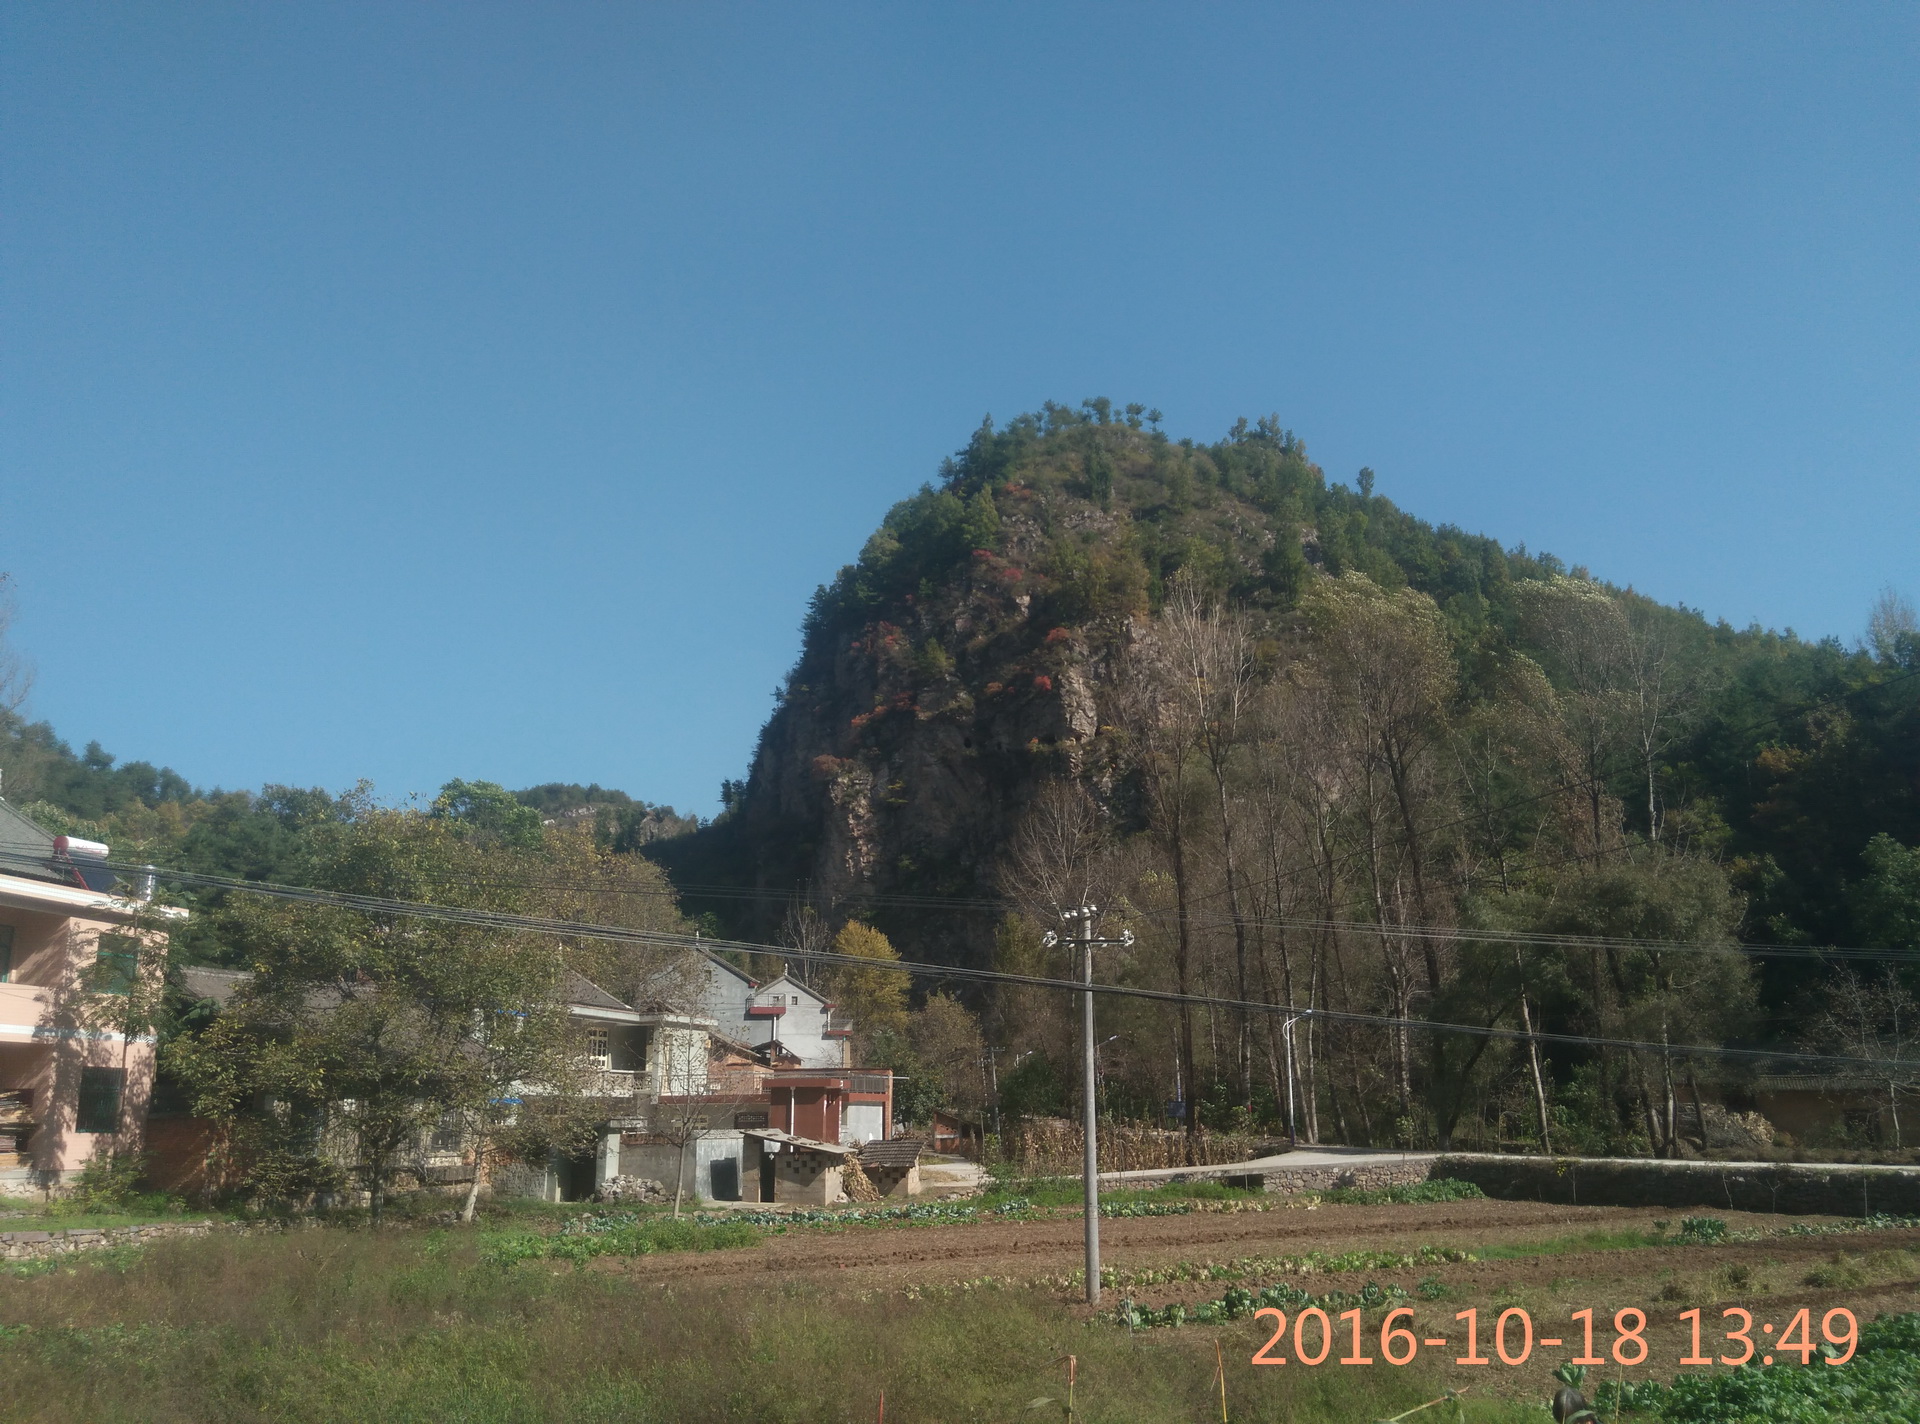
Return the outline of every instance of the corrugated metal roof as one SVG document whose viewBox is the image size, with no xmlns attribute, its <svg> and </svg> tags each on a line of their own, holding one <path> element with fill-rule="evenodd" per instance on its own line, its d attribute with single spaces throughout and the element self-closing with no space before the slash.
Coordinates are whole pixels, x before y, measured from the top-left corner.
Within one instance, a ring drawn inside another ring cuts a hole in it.
<svg viewBox="0 0 1920 1424">
<path fill-rule="evenodd" d="M 841 1157 L 855 1156 L 855 1148 L 801 1137 L 776 1129 L 766 1128 L 742 1129 L 742 1135 L 791 1147 L 798 1151 L 815 1151 Z"/>
</svg>

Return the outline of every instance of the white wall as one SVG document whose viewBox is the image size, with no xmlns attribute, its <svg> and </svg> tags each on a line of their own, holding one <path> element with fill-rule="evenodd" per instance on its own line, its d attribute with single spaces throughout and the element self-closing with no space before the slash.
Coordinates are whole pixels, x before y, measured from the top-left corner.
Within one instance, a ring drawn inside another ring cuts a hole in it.
<svg viewBox="0 0 1920 1424">
<path fill-rule="evenodd" d="M 745 980 L 709 960 L 704 960 L 703 1001 L 696 1012 L 716 1020 L 720 1034 L 755 1047 L 763 1046 L 776 1034 L 782 1046 L 797 1056 L 804 1067 L 836 1070 L 844 1066 L 843 1041 L 824 1037 L 829 1017 L 823 998 L 785 975 L 751 990 Z M 785 1000 L 786 1013 L 775 1020 L 747 1017 L 748 1004 L 767 1004 L 775 995 Z"/>
<path fill-rule="evenodd" d="M 884 1133 L 885 1118 L 883 1104 L 849 1103 L 845 1109 L 841 1141 L 843 1145 L 855 1145 L 881 1138 Z"/>
</svg>

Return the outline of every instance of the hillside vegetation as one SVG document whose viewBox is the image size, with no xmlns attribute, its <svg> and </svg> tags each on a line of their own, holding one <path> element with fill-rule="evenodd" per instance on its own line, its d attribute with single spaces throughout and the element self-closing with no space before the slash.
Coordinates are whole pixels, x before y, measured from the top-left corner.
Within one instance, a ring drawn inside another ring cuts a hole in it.
<svg viewBox="0 0 1920 1424">
<path fill-rule="evenodd" d="M 721 883 L 764 893 L 712 903 L 746 934 L 777 934 L 796 892 L 828 918 L 858 912 L 928 959 L 1066 972 L 1037 942 L 1055 904 L 1096 889 L 1140 935 L 1110 977 L 1245 1000 L 1656 1041 L 1858 1048 L 1885 1037 L 1908 987 L 1897 977 L 1733 950 L 1735 942 L 1920 948 L 1920 648 L 1909 608 L 1887 601 L 1865 649 L 1707 622 L 1539 554 L 1405 514 L 1361 471 L 1354 484 L 1329 482 L 1296 436 L 1268 418 L 1207 445 L 1168 439 L 1146 411 L 1094 401 L 982 426 L 932 483 L 894 507 L 859 557 L 813 598 L 802 648 L 751 764 L 716 825 L 654 848 L 685 888 Z M 1465 1111 L 1500 1138 L 1555 1132 L 1564 1146 L 1677 1150 L 1674 1109 L 1724 1064 L 1544 1050 L 1537 1091 L 1527 1053 L 1475 1039 L 1304 1025 L 1290 1056 L 1274 1016 L 1118 1008 L 1105 1086 L 1115 1105 L 1153 1116 L 1194 1083 L 1215 1107 L 1273 1120 L 1291 1072 L 1307 1128 L 1353 1140 L 1448 1140 Z M 1015 995 L 993 1003 L 994 1037 L 1026 1059 L 1011 1090 L 1037 1108 L 1066 1106 L 1067 1006 Z M 1472 936 L 1490 929 L 1685 941 L 1697 954 L 1516 949 Z"/>
<path fill-rule="evenodd" d="M 1551 1035 L 1837 1053 L 1894 1065 L 1878 1076 L 1888 1123 L 1835 1122 L 1829 1147 L 1909 1148 L 1914 971 L 1884 956 L 1920 953 L 1920 640 L 1910 606 L 1883 599 L 1861 647 L 1709 622 L 1544 555 L 1413 517 L 1376 490 L 1372 472 L 1332 483 L 1278 419 L 1243 422 L 1214 444 L 1168 438 L 1154 413 L 1095 400 L 981 427 L 812 600 L 801 649 L 743 780 L 723 784 L 724 813 L 711 825 L 597 786 L 554 783 L 517 793 L 511 815 L 490 783 L 450 783 L 449 814 L 493 816 L 487 833 L 657 861 L 708 926 L 814 949 L 872 925 L 908 958 L 1061 975 L 1075 968 L 1040 940 L 1059 909 L 1091 895 L 1136 943 L 1103 956 L 1102 977 L 1146 987 L 1321 1011 L 1286 1033 L 1284 1016 L 1219 1008 L 1103 1005 L 1101 1091 L 1108 1110 L 1129 1117 L 1273 1130 L 1288 1114 L 1308 1138 L 1677 1153 L 1713 1146 L 1682 1108 L 1719 1095 L 1737 1109 L 1756 1069 L 1713 1055 L 1558 1044 Z M 96 834 L 160 863 L 263 879 L 298 877 L 317 825 L 364 816 L 363 802 L 318 791 L 200 792 L 169 770 L 66 747 L 49 727 L 0 712 L 0 764 L 9 798 L 53 828 Z M 919 984 L 904 1040 L 895 1006 L 858 1005 L 897 1028 L 861 1047 L 966 1109 L 992 1096 L 979 1034 L 995 1046 L 1005 1109 L 1057 1114 L 1072 1107 L 1074 1022 L 1058 995 Z M 184 956 L 230 962 L 237 950 L 209 914 L 176 947 Z M 1531 1043 L 1424 1031 L 1422 1021 L 1548 1035 Z M 1769 952 L 1864 946 L 1882 959 Z"/>
</svg>

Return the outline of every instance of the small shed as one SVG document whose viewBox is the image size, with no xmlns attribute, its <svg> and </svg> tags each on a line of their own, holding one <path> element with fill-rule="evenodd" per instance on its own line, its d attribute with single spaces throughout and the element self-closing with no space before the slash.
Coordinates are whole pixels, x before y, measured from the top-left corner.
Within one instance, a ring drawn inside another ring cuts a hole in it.
<svg viewBox="0 0 1920 1424">
<path fill-rule="evenodd" d="M 983 1140 L 981 1124 L 943 1110 L 936 1110 L 930 1116 L 930 1139 L 926 1145 L 926 1150 L 934 1153 L 958 1156 L 977 1161 L 982 1159 Z"/>
<path fill-rule="evenodd" d="M 875 1139 L 862 1144 L 858 1155 L 863 1172 L 884 1197 L 911 1197 L 920 1194 L 918 1162 L 923 1146 L 923 1140 L 914 1136 L 889 1139 Z"/>
<path fill-rule="evenodd" d="M 856 1154 L 854 1148 L 802 1137 L 772 1128 L 749 1128 L 741 1132 L 746 1149 L 741 1179 L 742 1200 L 820 1206 L 831 1205 L 846 1200 L 842 1177 L 846 1160 Z"/>
</svg>

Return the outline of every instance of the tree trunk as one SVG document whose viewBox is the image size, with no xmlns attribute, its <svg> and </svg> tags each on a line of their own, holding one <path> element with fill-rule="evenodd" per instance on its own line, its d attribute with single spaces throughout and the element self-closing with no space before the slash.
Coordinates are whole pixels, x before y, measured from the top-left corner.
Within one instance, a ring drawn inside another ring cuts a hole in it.
<svg viewBox="0 0 1920 1424">
<path fill-rule="evenodd" d="M 1250 1001 L 1247 926 L 1241 902 L 1233 830 L 1233 821 L 1226 784 L 1223 758 L 1212 758 L 1212 764 L 1221 823 L 1225 882 L 1230 918 L 1234 929 L 1237 975 L 1237 996 L 1243 1003 Z M 1247 1009 L 1236 1010 L 1236 1032 L 1237 1086 L 1244 1106 L 1251 1108 L 1251 1025 Z"/>
<path fill-rule="evenodd" d="M 680 1140 L 680 1164 L 673 1174 L 673 1213 L 676 1220 L 680 1214 L 680 1195 L 686 1190 L 687 1176 L 687 1146 L 693 1139 L 683 1136 Z"/>
<path fill-rule="evenodd" d="M 1537 1039 L 1523 982 L 1520 1004 L 1527 1040 L 1541 1136 L 1543 1155 L 1552 1156 L 1549 1110 L 1545 1093 Z M 1516 961 L 1520 955 L 1516 947 Z"/>
<path fill-rule="evenodd" d="M 462 1209 L 461 1218 L 463 1224 L 471 1224 L 475 1217 L 485 1158 L 486 1138 L 483 1134 L 476 1138 L 472 1178 Z"/>
<path fill-rule="evenodd" d="M 1171 839 L 1172 861 L 1175 886 L 1177 925 L 1176 948 L 1176 972 L 1178 989 L 1181 994 L 1179 1060 L 1185 1095 L 1186 1165 L 1197 1165 L 1198 1099 L 1192 1004 L 1185 999 L 1191 993 L 1190 982 L 1191 950 L 1187 876 L 1183 833 L 1175 827 Z"/>
</svg>

